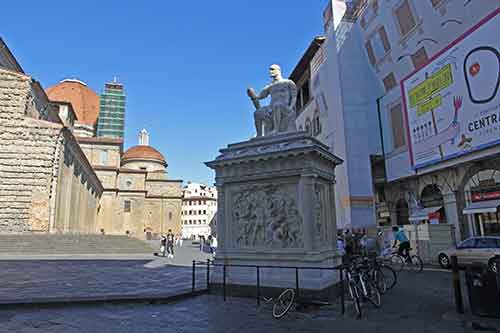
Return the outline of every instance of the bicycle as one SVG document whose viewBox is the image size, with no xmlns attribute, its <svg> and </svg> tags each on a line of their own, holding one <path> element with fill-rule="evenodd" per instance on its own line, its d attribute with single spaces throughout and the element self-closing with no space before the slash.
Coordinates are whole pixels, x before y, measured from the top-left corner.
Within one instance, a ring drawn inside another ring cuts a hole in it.
<svg viewBox="0 0 500 333">
<path fill-rule="evenodd" d="M 381 294 L 385 293 L 396 285 L 397 281 L 397 275 L 395 271 L 392 267 L 385 264 L 380 258 L 375 257 L 373 258 L 365 258 L 366 262 L 369 267 L 368 273 L 370 277 L 375 284 Z"/>
<path fill-rule="evenodd" d="M 270 298 L 262 297 L 266 303 L 273 303 L 273 316 L 276 320 L 282 317 L 289 311 L 291 307 L 294 302 L 295 297 L 295 293 L 294 289 L 288 288 L 283 291 L 277 298 Z"/>
<path fill-rule="evenodd" d="M 368 301 L 377 308 L 381 306 L 381 293 L 373 280 L 372 280 L 370 272 L 371 268 L 365 264 L 358 264 L 354 261 L 349 265 L 345 266 L 347 284 L 349 293 L 353 301 L 354 306 L 359 318 L 361 318 L 362 313 L 361 306 L 361 300 L 366 300 Z"/>
<path fill-rule="evenodd" d="M 406 267 L 411 271 L 418 273 L 423 272 L 423 262 L 421 258 L 417 255 L 408 255 L 410 254 L 402 255 L 398 251 L 393 251 L 389 259 L 392 266 L 396 272 L 400 272 Z M 411 247 L 408 251 L 412 250 Z"/>
</svg>

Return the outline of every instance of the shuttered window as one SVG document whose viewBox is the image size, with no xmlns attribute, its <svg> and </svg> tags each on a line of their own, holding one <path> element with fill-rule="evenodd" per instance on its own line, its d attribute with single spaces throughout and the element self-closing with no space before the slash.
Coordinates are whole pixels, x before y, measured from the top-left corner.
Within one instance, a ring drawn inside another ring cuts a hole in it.
<svg viewBox="0 0 500 333">
<path fill-rule="evenodd" d="M 374 65 L 376 64 L 376 60 L 372 46 L 370 41 L 367 41 L 365 44 L 365 48 L 366 48 L 369 59 L 372 65 Z"/>
<path fill-rule="evenodd" d="M 416 21 L 414 17 L 408 0 L 404 0 L 401 4 L 395 11 L 397 19 L 401 34 L 403 36 L 407 35 L 416 25 Z"/>
<path fill-rule="evenodd" d="M 385 28 L 383 26 L 381 27 L 380 27 L 378 32 L 379 32 L 380 39 L 382 40 L 382 43 L 385 51 L 387 52 L 389 51 L 391 47 L 389 41 Z"/>
<path fill-rule="evenodd" d="M 383 83 L 386 91 L 388 91 L 397 86 L 397 84 L 394 73 L 390 73 L 390 74 L 386 76 L 383 80 Z"/>
<path fill-rule="evenodd" d="M 423 47 L 418 50 L 411 56 L 413 64 L 416 70 L 420 68 L 427 63 L 428 59 L 428 57 L 424 47 Z"/>
</svg>

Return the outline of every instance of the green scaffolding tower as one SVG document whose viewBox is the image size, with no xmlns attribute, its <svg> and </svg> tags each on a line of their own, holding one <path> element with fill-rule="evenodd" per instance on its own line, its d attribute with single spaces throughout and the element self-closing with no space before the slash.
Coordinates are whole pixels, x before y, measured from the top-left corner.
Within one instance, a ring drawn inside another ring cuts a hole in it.
<svg viewBox="0 0 500 333">
<path fill-rule="evenodd" d="M 123 85 L 115 79 L 113 82 L 105 84 L 105 88 L 100 97 L 100 109 L 97 130 L 97 137 L 116 137 L 123 138 L 124 134 L 125 116 L 125 101 L 126 97 L 124 91 Z"/>
</svg>

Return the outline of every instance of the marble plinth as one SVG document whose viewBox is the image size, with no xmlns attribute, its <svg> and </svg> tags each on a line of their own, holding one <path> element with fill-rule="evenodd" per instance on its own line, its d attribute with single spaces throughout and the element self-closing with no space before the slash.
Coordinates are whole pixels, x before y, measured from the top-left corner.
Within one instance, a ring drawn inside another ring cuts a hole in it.
<svg viewBox="0 0 500 333">
<path fill-rule="evenodd" d="M 335 167 L 343 161 L 329 152 L 328 147 L 304 132 L 296 132 L 280 135 L 257 138 L 234 144 L 220 150 L 220 156 L 205 165 L 215 170 L 218 195 L 217 230 L 218 248 L 215 262 L 221 264 L 308 267 L 333 267 L 341 262 L 336 246 L 335 194 L 334 190 L 335 176 Z M 309 289 L 323 289 L 335 283 L 338 279 L 338 272 L 328 271 L 300 270 L 301 287 Z M 265 268 L 260 271 L 261 285 L 265 287 L 287 287 L 295 285 L 295 271 L 289 269 Z M 255 285 L 256 270 L 248 268 L 227 267 L 227 284 L 244 285 Z M 221 283 L 221 269 L 215 269 L 212 275 L 212 282 Z"/>
</svg>

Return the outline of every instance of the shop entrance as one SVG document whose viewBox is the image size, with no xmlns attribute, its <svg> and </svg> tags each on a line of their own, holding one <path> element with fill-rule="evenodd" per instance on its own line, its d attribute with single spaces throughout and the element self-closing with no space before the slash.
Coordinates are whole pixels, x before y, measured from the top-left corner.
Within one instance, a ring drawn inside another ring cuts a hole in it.
<svg viewBox="0 0 500 333">
<path fill-rule="evenodd" d="M 500 171 L 496 170 L 484 170 L 477 173 L 469 179 L 465 187 L 465 194 L 467 201 L 466 207 L 463 211 L 464 214 L 469 216 L 469 220 L 470 226 L 475 236 L 500 236 Z"/>
</svg>

